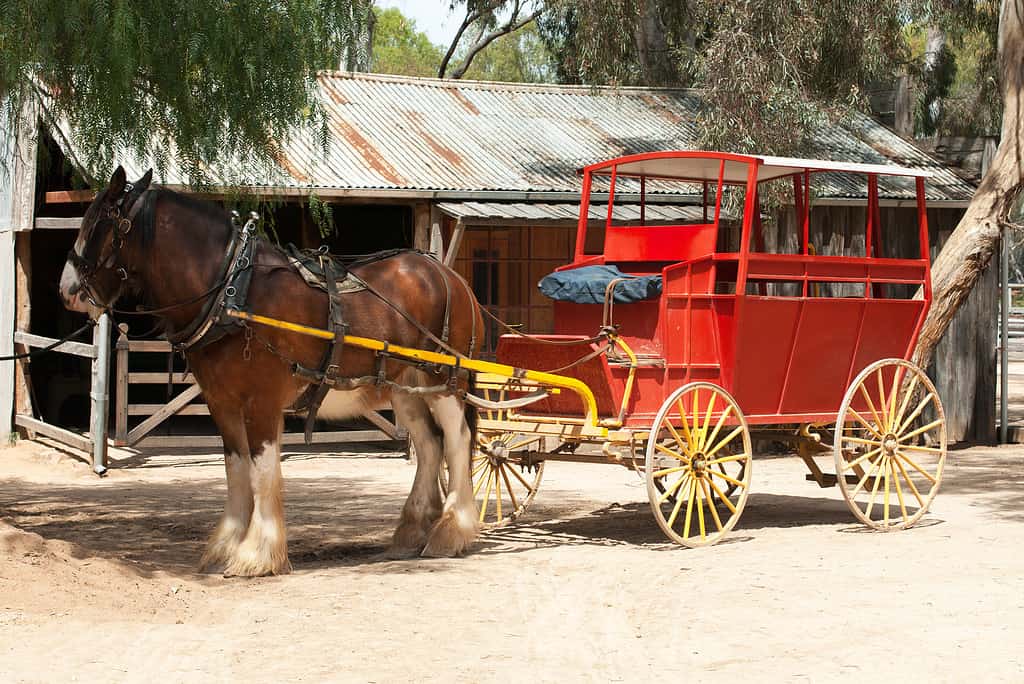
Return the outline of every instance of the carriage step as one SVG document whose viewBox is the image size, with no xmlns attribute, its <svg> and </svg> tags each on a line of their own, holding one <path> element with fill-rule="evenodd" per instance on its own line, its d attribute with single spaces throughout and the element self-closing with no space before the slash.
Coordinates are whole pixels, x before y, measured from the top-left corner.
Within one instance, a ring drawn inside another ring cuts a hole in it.
<svg viewBox="0 0 1024 684">
<path fill-rule="evenodd" d="M 820 480 L 813 474 L 810 473 L 805 475 L 805 479 L 809 481 L 814 481 L 818 482 L 819 486 L 823 488 L 836 486 L 837 482 L 837 475 L 830 473 L 821 473 Z M 855 485 L 859 483 L 860 477 L 855 474 L 850 474 L 846 476 L 846 483 Z M 869 487 L 872 483 L 870 479 L 867 484 Z"/>
</svg>

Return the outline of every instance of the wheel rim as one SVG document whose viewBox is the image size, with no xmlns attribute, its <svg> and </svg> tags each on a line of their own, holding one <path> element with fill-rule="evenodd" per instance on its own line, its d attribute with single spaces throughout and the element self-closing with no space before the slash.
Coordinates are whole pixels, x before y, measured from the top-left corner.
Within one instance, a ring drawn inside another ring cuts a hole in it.
<svg viewBox="0 0 1024 684">
<path fill-rule="evenodd" d="M 752 455 L 749 431 L 745 419 L 734 399 L 723 389 L 711 383 L 700 382 L 683 386 L 670 395 L 655 418 L 646 450 L 645 467 L 649 500 L 656 520 L 668 537 L 688 547 L 706 546 L 720 541 L 737 524 L 749 494 Z"/>
<path fill-rule="evenodd" d="M 495 527 L 507 524 L 523 515 L 536 496 L 544 470 L 544 461 L 533 462 L 525 456 L 541 447 L 542 438 L 537 435 L 482 429 L 478 429 L 470 465 L 474 499 L 478 513 L 478 521 L 485 527 Z M 483 415 L 489 420 L 506 420 L 508 412 L 504 410 L 484 410 Z M 439 481 L 443 495 L 447 495 L 448 479 L 447 465 L 442 462 Z M 502 401 L 506 396 L 506 390 L 484 390 L 484 396 L 491 400 Z"/>
<path fill-rule="evenodd" d="M 915 365 L 902 359 L 887 359 L 873 363 L 858 375 L 846 393 L 837 418 L 836 435 L 833 448 L 838 484 L 851 510 L 858 520 L 877 530 L 905 529 L 915 524 L 927 511 L 939 488 L 946 455 L 947 442 L 945 416 L 937 392 L 925 373 Z"/>
</svg>

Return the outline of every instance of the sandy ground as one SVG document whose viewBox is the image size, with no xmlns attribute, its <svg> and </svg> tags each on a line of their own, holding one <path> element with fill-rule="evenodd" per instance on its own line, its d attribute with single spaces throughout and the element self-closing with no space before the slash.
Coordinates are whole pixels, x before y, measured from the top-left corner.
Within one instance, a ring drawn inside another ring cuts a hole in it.
<svg viewBox="0 0 1024 684">
<path fill-rule="evenodd" d="M 521 525 L 487 533 L 467 557 L 450 560 L 379 561 L 414 473 L 405 461 L 352 455 L 291 455 L 285 463 L 291 556 L 296 572 L 286 577 L 245 580 L 193 573 L 205 536 L 216 524 L 225 490 L 220 460 L 210 456 L 134 456 L 101 481 L 83 464 L 42 444 L 24 443 L 0 450 L 0 681 L 496 681 L 658 681 L 671 677 L 694 681 L 807 681 L 900 679 L 905 681 L 1024 680 L 1024 487 L 1023 448 L 977 448 L 951 452 L 943 487 L 928 517 L 914 531 L 869 534 L 855 524 L 839 493 L 804 481 L 802 463 L 788 456 L 755 461 L 754 493 L 731 539 L 708 549 L 688 550 L 666 544 L 649 512 L 644 488 L 633 473 L 613 466 L 549 463 L 538 499 Z"/>
</svg>

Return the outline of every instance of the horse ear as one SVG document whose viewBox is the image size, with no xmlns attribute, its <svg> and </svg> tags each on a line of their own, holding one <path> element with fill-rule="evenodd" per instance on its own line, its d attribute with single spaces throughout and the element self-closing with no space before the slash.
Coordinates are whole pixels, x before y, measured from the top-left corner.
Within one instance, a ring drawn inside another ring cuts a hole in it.
<svg viewBox="0 0 1024 684">
<path fill-rule="evenodd" d="M 122 166 L 118 164 L 118 166 L 112 175 L 109 183 L 107 197 L 112 199 L 120 196 L 124 189 L 126 182 L 126 174 Z"/>
<path fill-rule="evenodd" d="M 134 183 L 135 191 L 140 194 L 148 189 L 151 183 L 153 172 L 151 168 L 144 174 L 144 176 Z"/>
</svg>

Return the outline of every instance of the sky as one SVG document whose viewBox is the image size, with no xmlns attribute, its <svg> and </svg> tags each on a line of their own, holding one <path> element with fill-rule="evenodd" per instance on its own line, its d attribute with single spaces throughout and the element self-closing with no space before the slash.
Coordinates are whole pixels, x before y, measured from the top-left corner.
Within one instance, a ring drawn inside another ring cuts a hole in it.
<svg viewBox="0 0 1024 684">
<path fill-rule="evenodd" d="M 381 8 L 397 7 L 405 16 L 415 20 L 417 29 L 425 33 L 433 43 L 447 47 L 457 31 L 463 17 L 460 9 L 455 12 L 450 12 L 450 0 L 377 0 L 376 4 Z"/>
</svg>

